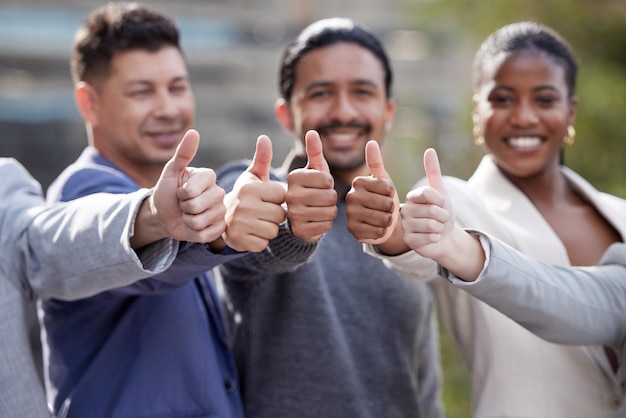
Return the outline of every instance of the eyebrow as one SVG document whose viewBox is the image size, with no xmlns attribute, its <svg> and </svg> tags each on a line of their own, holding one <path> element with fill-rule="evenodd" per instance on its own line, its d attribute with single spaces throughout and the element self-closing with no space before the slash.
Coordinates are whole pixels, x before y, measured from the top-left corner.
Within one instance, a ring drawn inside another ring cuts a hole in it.
<svg viewBox="0 0 626 418">
<path fill-rule="evenodd" d="M 309 91 L 316 88 L 327 87 L 331 87 L 337 83 L 330 81 L 314 81 L 305 86 L 305 91 Z M 358 79 L 356 80 L 352 80 L 348 83 L 351 85 L 356 85 L 361 86 L 363 85 L 378 88 L 379 86 L 375 83 L 367 79 Z"/>
<path fill-rule="evenodd" d="M 550 90 L 559 92 L 557 88 L 551 85 L 539 85 L 541 86 L 534 87 L 531 91 L 535 92 L 543 90 Z M 495 90 L 501 89 L 509 91 L 515 91 L 515 89 L 506 85 L 496 85 L 493 89 L 492 91 Z"/>
<path fill-rule="evenodd" d="M 134 86 L 138 85 L 143 86 L 149 86 L 154 84 L 154 82 L 150 80 L 142 79 L 133 79 L 133 80 L 128 81 L 127 86 Z M 170 83 L 174 83 L 184 81 L 188 81 L 190 77 L 186 76 L 178 76 L 173 78 L 168 82 Z"/>
</svg>

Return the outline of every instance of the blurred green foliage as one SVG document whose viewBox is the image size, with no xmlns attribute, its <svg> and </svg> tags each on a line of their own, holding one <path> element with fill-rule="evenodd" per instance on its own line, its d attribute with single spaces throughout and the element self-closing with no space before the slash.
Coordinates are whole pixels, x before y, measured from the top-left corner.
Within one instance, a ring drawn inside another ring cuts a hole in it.
<svg viewBox="0 0 626 418">
<path fill-rule="evenodd" d="M 626 0 L 406 0 L 406 14 L 417 29 L 425 33 L 430 41 L 431 53 L 440 54 L 461 44 L 471 47 L 473 53 L 488 35 L 502 26 L 516 21 L 531 20 L 551 27 L 568 40 L 579 62 L 579 73 L 577 83 L 578 106 L 575 127 L 577 132 L 575 144 L 565 150 L 565 163 L 601 190 L 626 198 Z M 441 349 L 444 381 L 443 400 L 448 418 L 466 418 L 471 416 L 471 400 L 469 379 L 457 353 L 442 329 Z M 467 177 L 459 173 L 472 173 L 478 156 L 473 154 L 463 156 L 457 162 L 440 153 L 443 171 L 461 177 Z M 467 96 L 467 106 L 461 108 L 451 123 L 457 123 L 470 134 L 471 122 L 468 116 L 471 110 L 471 97 Z M 468 65 L 468 90 L 471 69 Z M 473 163 L 470 172 L 466 166 Z"/>
</svg>

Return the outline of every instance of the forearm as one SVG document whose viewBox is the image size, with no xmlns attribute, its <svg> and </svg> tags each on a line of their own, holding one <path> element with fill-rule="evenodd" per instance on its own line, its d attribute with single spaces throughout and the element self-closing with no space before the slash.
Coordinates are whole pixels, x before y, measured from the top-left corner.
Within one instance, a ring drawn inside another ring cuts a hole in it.
<svg viewBox="0 0 626 418">
<path fill-rule="evenodd" d="M 505 314 L 539 336 L 553 342 L 564 344 L 587 344 L 620 346 L 625 339 L 626 287 L 623 282 L 626 275 L 626 247 L 618 254 L 619 260 L 604 260 L 609 263 L 620 263 L 593 267 L 577 268 L 557 266 L 531 259 L 495 239 L 485 237 L 487 248 L 490 253 L 488 263 L 477 282 L 469 283 L 444 275 L 452 284 L 464 290 Z"/>
<path fill-rule="evenodd" d="M 456 227 L 453 229 L 452 248 L 447 254 L 435 259 L 439 264 L 460 279 L 469 282 L 475 281 L 483 269 L 486 258 L 485 253 L 479 239 L 466 231 Z"/>
<path fill-rule="evenodd" d="M 145 197 L 145 190 L 126 195 L 96 194 L 64 204 L 50 206 L 36 215 L 25 233 L 17 244 L 19 249 L 31 255 L 25 258 L 27 277 L 32 288 L 42 298 L 76 299 L 89 296 L 111 288 L 125 286 L 135 281 L 164 271 L 172 263 L 179 243 L 170 239 L 160 240 L 136 252 L 130 249 L 129 238 L 132 234 L 132 226 L 141 202 Z"/>
</svg>

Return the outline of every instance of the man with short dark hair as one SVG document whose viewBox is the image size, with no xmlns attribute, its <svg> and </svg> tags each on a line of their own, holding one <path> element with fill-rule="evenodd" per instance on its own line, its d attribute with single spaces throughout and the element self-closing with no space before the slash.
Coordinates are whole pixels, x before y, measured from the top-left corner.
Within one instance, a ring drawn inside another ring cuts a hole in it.
<svg viewBox="0 0 626 418">
<path fill-rule="evenodd" d="M 27 331 L 34 326 L 34 303 L 37 298 L 71 300 L 82 298 L 116 287 L 126 286 L 140 279 L 162 272 L 173 262 L 179 243 L 167 237 L 191 241 L 202 239 L 206 231 L 193 214 L 184 214 L 181 208 L 192 202 L 201 206 L 207 197 L 200 185 L 205 182 L 205 172 L 186 168 L 198 149 L 192 138 L 182 143 L 176 155 L 165 168 L 154 190 L 143 189 L 127 194 L 96 194 L 68 203 L 45 206 L 39 185 L 18 162 L 8 158 L 0 158 L 0 247 L 0 400 L 0 415 L 4 418 L 50 418 L 37 368 L 40 352 L 31 350 Z"/>
<path fill-rule="evenodd" d="M 288 273 L 278 273 L 262 268 L 263 264 L 243 263 L 249 256 L 220 265 L 218 269 L 224 283 L 234 338 L 234 350 L 241 378 L 242 392 L 246 414 L 250 418 L 305 417 L 440 417 L 437 334 L 432 295 L 425 285 L 404 280 L 387 269 L 381 261 L 363 253 L 361 244 L 346 229 L 346 195 L 354 178 L 371 172 L 365 157 L 365 143 L 373 138 L 381 143 L 391 127 L 395 109 L 391 94 L 392 72 L 382 44 L 369 30 L 351 20 L 337 18 L 318 21 L 306 28 L 285 48 L 280 71 L 280 98 L 274 107 L 280 125 L 295 138 L 295 145 L 282 168 L 274 173 L 288 182 L 286 201 L 290 217 L 301 212 L 293 182 L 305 176 L 311 176 L 311 187 L 327 182 L 334 184 L 337 216 L 330 229 L 319 239 L 316 251 L 309 262 Z M 218 171 L 218 182 L 227 189 L 248 163 L 233 163 Z M 324 164 L 311 164 L 310 140 L 313 130 L 320 134 Z"/>
<path fill-rule="evenodd" d="M 201 224 L 213 225 L 203 244 L 184 244 L 171 268 L 142 282 L 73 302 L 49 300 L 43 302 L 43 317 L 49 350 L 47 370 L 50 384 L 49 398 L 56 414 L 66 417 L 155 417 L 212 416 L 239 417 L 243 415 L 236 370 L 224 328 L 221 302 L 208 270 L 221 263 L 242 256 L 243 252 L 263 250 L 285 228 L 285 191 L 282 185 L 264 178 L 271 161 L 271 141 L 262 135 L 258 142 L 254 161 L 241 176 L 238 185 L 225 200 L 223 190 L 215 182 L 215 173 L 208 169 L 204 187 L 211 192 L 206 197 L 213 205 L 187 205 L 185 213 L 197 215 Z M 90 144 L 76 162 L 66 169 L 49 189 L 49 199 L 67 201 L 96 192 L 126 192 L 153 185 L 164 163 L 171 156 L 184 133 L 193 124 L 195 107 L 186 64 L 179 44 L 178 29 L 170 18 L 144 5 L 129 3 L 111 3 L 94 11 L 77 33 L 72 60 L 76 102 L 86 125 Z M 311 245 L 282 264 L 284 268 L 306 260 L 315 247 Z M 273 248 L 272 255 L 281 257 L 280 248 Z"/>
</svg>

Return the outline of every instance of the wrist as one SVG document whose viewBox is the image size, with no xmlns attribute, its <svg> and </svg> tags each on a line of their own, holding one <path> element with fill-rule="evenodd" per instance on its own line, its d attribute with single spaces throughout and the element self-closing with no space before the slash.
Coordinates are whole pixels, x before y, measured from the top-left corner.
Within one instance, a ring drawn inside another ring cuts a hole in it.
<svg viewBox="0 0 626 418">
<path fill-rule="evenodd" d="M 396 223 L 392 233 L 388 238 L 388 239 L 375 245 L 377 251 L 383 255 L 392 256 L 403 254 L 411 250 L 409 246 L 405 242 L 403 236 L 403 232 L 400 223 Z"/>
<path fill-rule="evenodd" d="M 158 211 L 154 204 L 153 195 L 151 195 L 143 200 L 136 215 L 134 223 L 134 231 L 133 235 L 130 239 L 130 244 L 133 249 L 137 249 L 154 242 L 169 236 L 169 234 L 164 221 L 161 220 L 158 215 Z"/>
<path fill-rule="evenodd" d="M 475 281 L 481 272 L 485 263 L 486 257 L 482 246 L 478 238 L 455 226 L 452 235 L 452 248 L 448 255 L 440 258 L 437 262 L 460 279 L 468 282 Z"/>
</svg>

